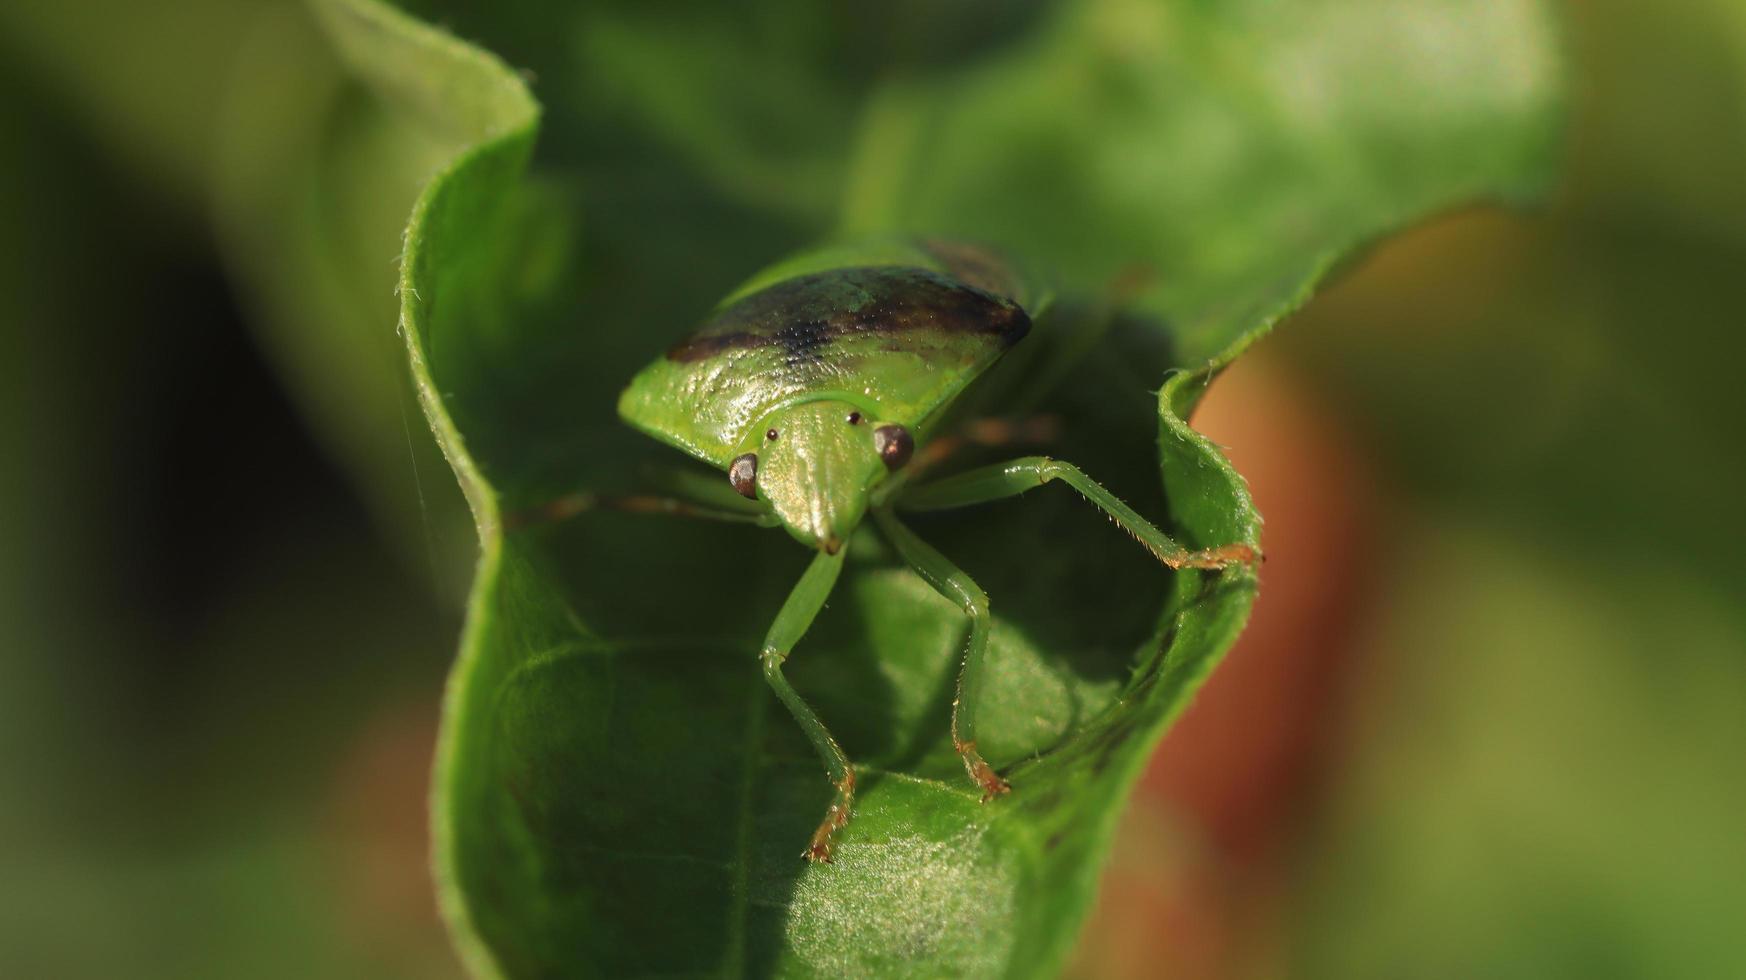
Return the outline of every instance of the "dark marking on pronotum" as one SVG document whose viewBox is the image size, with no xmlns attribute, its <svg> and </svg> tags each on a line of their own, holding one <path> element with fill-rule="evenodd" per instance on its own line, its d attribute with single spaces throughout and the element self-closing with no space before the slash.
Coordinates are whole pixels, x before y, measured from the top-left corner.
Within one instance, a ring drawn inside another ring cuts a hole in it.
<svg viewBox="0 0 1746 980">
<path fill-rule="evenodd" d="M 735 491 L 750 499 L 756 499 L 756 479 L 757 457 L 752 453 L 747 453 L 733 459 L 728 470 L 729 480 Z"/>
<path fill-rule="evenodd" d="M 919 267 L 851 267 L 789 279 L 752 294 L 717 314 L 695 334 L 671 348 L 665 356 L 675 362 L 694 362 L 734 349 L 782 348 L 791 363 L 815 359 L 830 342 L 843 337 L 893 335 L 932 330 L 947 334 L 988 335 L 1011 347 L 1027 334 L 1031 325 L 1028 315 L 1013 301 L 949 277 Z"/>
</svg>

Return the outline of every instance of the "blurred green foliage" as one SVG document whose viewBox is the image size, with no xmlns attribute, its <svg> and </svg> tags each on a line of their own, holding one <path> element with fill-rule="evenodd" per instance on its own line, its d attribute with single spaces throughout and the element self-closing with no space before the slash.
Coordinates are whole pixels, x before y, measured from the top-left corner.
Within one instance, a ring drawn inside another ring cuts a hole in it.
<svg viewBox="0 0 1746 980">
<path fill-rule="evenodd" d="M 1062 493 L 1017 531 L 972 515 L 923 525 L 994 591 L 994 679 L 982 704 L 981 749 L 1016 780 L 1012 796 L 985 807 L 965 793 L 945 721 L 964 623 L 952 604 L 918 596 L 912 574 L 863 534 L 834 605 L 794 659 L 794 675 L 864 769 L 855 815 L 827 868 L 794 857 L 830 791 L 794 728 L 779 724 L 751 654 L 797 570 L 783 538 L 590 516 L 561 527 L 502 534 L 498 514 L 622 477 L 644 447 L 627 447 L 610 406 L 632 367 L 671 341 L 647 296 L 588 276 L 559 246 L 573 237 L 605 252 L 622 239 L 654 257 L 663 295 L 708 308 L 672 255 L 710 231 L 733 256 L 747 255 L 744 230 L 645 210 L 570 234 L 546 184 L 520 194 L 519 171 L 533 147 L 534 107 L 515 75 L 483 55 L 375 3 L 335 0 L 318 6 L 346 60 L 394 112 L 439 140 L 466 141 L 416 204 L 403 247 L 401 320 L 422 402 L 473 507 L 484 549 L 446 716 L 435 817 L 445 896 L 481 973 L 520 976 L 647 973 L 1052 975 L 1071 948 L 1122 801 L 1158 736 L 1236 635 L 1253 595 L 1252 573 L 1175 574 L 1170 589 L 1113 535 L 1073 534 Z M 1538 186 L 1547 174 L 1557 87 L 1547 26 L 1537 5 L 1428 5 L 1409 14 L 1357 0 L 1288 18 L 1235 1 L 1191 10 L 1123 3 L 1064 5 L 1042 12 L 1012 36 L 912 69 L 900 52 L 873 52 L 867 78 L 819 53 L 873 46 L 831 7 L 766 5 L 743 48 L 712 34 L 705 47 L 670 21 L 568 28 L 600 48 L 589 61 L 637 65 L 612 81 L 646 104 L 621 125 L 568 136 L 604 142 L 626 133 L 678 144 L 733 202 L 768 213 L 755 190 L 780 191 L 791 215 L 821 232 L 839 209 L 854 233 L 924 232 L 998 243 L 1058 275 L 1062 304 L 1097 303 L 1127 273 L 1126 327 L 1155 330 L 1150 351 L 1108 336 L 1096 352 L 1125 371 L 1079 371 L 1037 405 L 1060 418 L 1071 454 L 1156 513 L 1159 462 L 1173 524 L 1195 546 L 1251 539 L 1258 525 L 1239 477 L 1180 422 L 1212 374 L 1292 308 L 1344 251 L 1435 206 Z M 716 67 L 718 48 L 736 70 L 716 84 L 690 74 Z M 573 115 L 556 88 L 548 130 Z M 760 116 L 794 130 L 761 140 Z M 903 36 L 941 29 L 925 14 Z M 1156 408 L 1147 393 L 1172 370 Z M 512 59 L 520 38 L 498 31 Z"/>
<path fill-rule="evenodd" d="M 1379 256 L 1363 282 L 1332 291 L 1283 345 L 1328 380 L 1352 423 L 1389 462 L 1399 500 L 1377 619 L 1364 646 L 1370 665 L 1350 737 L 1352 763 L 1324 823 L 1305 846 L 1299 972 L 1338 975 L 1726 977 L 1746 970 L 1737 925 L 1746 914 L 1746 784 L 1736 763 L 1746 736 L 1746 612 L 1738 557 L 1746 547 L 1746 394 L 1736 378 L 1745 350 L 1733 288 L 1746 257 L 1746 202 L 1738 176 L 1746 162 L 1746 20 L 1732 3 L 1684 5 L 1677 16 L 1646 16 L 1628 4 L 1585 5 L 1572 17 L 1571 56 L 1584 67 L 1569 185 L 1554 207 L 1530 218 L 1462 217 Z M 1339 936 L 1337 922 L 1368 926 Z"/>
<path fill-rule="evenodd" d="M 472 545 L 451 480 L 418 433 L 384 290 L 412 194 L 449 147 L 421 136 L 348 87 L 301 7 L 268 1 L 180 3 L 171 11 L 90 0 L 0 7 L 7 154 L 0 162 L 0 300 L 7 354 L 0 367 L 0 489 L 8 545 L 0 555 L 0 855 L 0 973 L 30 976 L 428 976 L 454 968 L 429 922 L 370 917 L 371 903 L 338 902 L 373 835 L 334 827 L 331 790 L 383 704 L 430 701 L 453 646 L 453 603 Z M 1746 459 L 1734 275 L 1746 253 L 1746 16 L 1725 0 L 1654 10 L 1613 0 L 1568 9 L 1575 85 L 1570 187 L 1533 219 L 1461 217 L 1380 252 L 1273 343 L 1335 399 L 1385 467 L 1388 539 L 1347 756 L 1321 817 L 1300 840 L 1285 942 L 1293 972 L 1308 975 L 1716 976 L 1743 970 L 1732 927 L 1746 911 L 1737 753 L 1746 689 L 1740 575 Z M 698 120 L 668 76 L 638 76 L 636 15 L 591 7 L 582 41 L 516 4 L 484 23 L 452 10 L 446 22 L 535 68 L 541 92 L 594 91 L 541 147 L 552 196 L 607 234 L 658 208 L 700 230 L 678 255 L 613 239 L 557 240 L 592 277 L 662 301 L 650 322 L 674 323 L 745 269 L 723 236 L 769 256 L 812 235 L 852 143 L 785 131 L 741 65 L 831 59 L 847 92 L 815 91 L 818 126 L 849 126 L 835 110 L 873 71 L 857 50 L 803 51 L 805 35 L 715 46 L 752 29 L 722 13 L 694 20 L 699 72 L 737 110 Z M 200 366 L 255 363 L 230 335 L 240 321 L 360 496 L 354 500 L 287 417 L 251 455 L 247 437 L 176 448 L 182 433 L 217 425 L 211 410 L 274 412 L 261 366 L 224 394 Z M 212 269 L 224 268 L 242 311 L 190 298 L 226 294 Z M 693 284 L 666 294 L 652 271 L 686 267 Z M 919 77 L 940 69 L 923 43 L 904 55 Z M 870 168 L 866 199 L 894 199 Z"/>
<path fill-rule="evenodd" d="M 1737 925 L 1746 915 L 1746 784 L 1737 761 L 1746 739 L 1746 606 L 1739 557 L 1746 548 L 1746 392 L 1736 378 L 1746 351 L 1735 290 L 1746 241 L 1746 17 L 1736 3 L 1692 3 L 1654 15 L 1630 3 L 1572 5 L 1568 46 L 1579 73 L 1569 178 L 1555 205 L 1529 217 L 1465 215 L 1411 237 L 1312 307 L 1280 346 L 1323 379 L 1351 425 L 1386 463 L 1395 498 L 1376 614 L 1364 643 L 1358 710 L 1347 735 L 1351 766 L 1332 788 L 1328 814 L 1303 845 L 1295 972 L 1319 976 L 1712 977 L 1746 972 Z"/>
<path fill-rule="evenodd" d="M 196 215 L 143 189 L 130 157 L 100 152 L 60 92 L 8 63 L 0 183 L 0 308 L 6 356 L 0 359 L 0 508 L 6 515 L 0 567 L 0 857 L 0 973 L 9 976 L 311 976 L 366 972 L 373 959 L 407 977 L 450 968 L 432 926 L 413 947 L 386 936 L 348 938 L 345 918 L 372 912 L 330 861 L 380 842 L 334 813 L 335 767 L 384 707 L 434 696 L 456 615 L 420 586 L 421 570 L 385 550 L 348 486 L 315 450 L 242 332 Z"/>
</svg>

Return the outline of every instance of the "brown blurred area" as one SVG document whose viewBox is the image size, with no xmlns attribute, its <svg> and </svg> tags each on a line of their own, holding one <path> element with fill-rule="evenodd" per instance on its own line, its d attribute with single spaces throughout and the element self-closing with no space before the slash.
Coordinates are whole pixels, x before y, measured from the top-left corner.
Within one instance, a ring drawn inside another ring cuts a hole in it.
<svg viewBox="0 0 1746 980">
<path fill-rule="evenodd" d="M 1228 449 L 1265 515 L 1268 561 L 1252 624 L 1161 749 L 1138 792 L 1072 973 L 1077 977 L 1718 977 L 1746 972 L 1738 925 L 1746 914 L 1746 784 L 1737 761 L 1746 739 L 1746 605 L 1738 563 L 1746 537 L 1746 398 L 1735 378 L 1745 347 L 1733 288 L 1746 248 L 1746 20 L 1737 4 L 1684 4 L 1678 12 L 1599 3 L 1566 6 L 1573 89 L 1568 176 L 1550 205 L 1518 216 L 1484 208 L 1452 214 L 1383 244 L 1214 385 L 1194 424 Z"/>
<path fill-rule="evenodd" d="M 1579 190 L 1538 216 L 1475 210 L 1449 216 L 1385 244 L 1288 326 L 1285 337 L 1241 361 L 1216 383 L 1193 422 L 1238 464 L 1266 519 L 1264 585 L 1249 628 L 1165 741 L 1136 794 L 1071 975 L 1096 978 L 1340 976 L 1724 976 L 1746 964 L 1732 925 L 1746 909 L 1739 824 L 1746 785 L 1733 761 L 1746 733 L 1746 612 L 1736 568 L 1742 521 L 1726 502 L 1741 490 L 1740 394 L 1717 365 L 1667 367 L 1669 386 L 1657 385 L 1658 356 L 1632 356 L 1661 343 L 1736 363 L 1740 346 L 1722 267 L 1743 257 L 1741 243 L 1662 226 L 1625 224 Z M 1385 364 L 1394 380 L 1360 374 Z M 1695 404 L 1731 406 L 1710 418 Z"/>
<path fill-rule="evenodd" d="M 1198 430 L 1220 445 L 1245 477 L 1265 521 L 1263 588 L 1247 630 L 1166 738 L 1137 790 L 1075 968 L 1077 975 L 1110 978 L 1247 976 L 1280 972 L 1279 934 L 1290 857 L 1318 803 L 1328 768 L 1340 765 L 1338 735 L 1348 697 L 1356 621 L 1367 601 L 1374 564 L 1376 478 L 1372 465 L 1306 383 L 1265 350 L 1245 358 L 1216 382 L 1192 421 Z"/>
</svg>

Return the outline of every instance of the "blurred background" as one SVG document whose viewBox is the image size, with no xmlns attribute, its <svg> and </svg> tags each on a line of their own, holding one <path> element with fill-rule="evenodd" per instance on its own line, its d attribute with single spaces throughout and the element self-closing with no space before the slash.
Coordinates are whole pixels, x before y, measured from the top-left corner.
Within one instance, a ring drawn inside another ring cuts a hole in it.
<svg viewBox="0 0 1746 980">
<path fill-rule="evenodd" d="M 1568 171 L 1556 197 L 1531 214 L 1472 209 L 1440 217 L 1374 249 L 1216 384 L 1195 423 L 1229 450 L 1267 517 L 1265 585 L 1249 630 L 1168 740 L 1136 795 L 1072 973 L 1077 977 L 1713 977 L 1746 975 L 1746 513 L 1746 337 L 1736 293 L 1746 262 L 1746 8 L 1731 0 L 1663 4 L 1563 3 L 1572 92 Z M 387 289 L 407 204 L 442 147 L 410 150 L 360 103 L 331 108 L 340 73 L 300 7 L 274 0 L 193 0 L 164 8 L 95 1 L 0 6 L 0 758 L 0 977 L 446 977 L 460 974 L 434 914 L 423 809 L 441 685 L 455 646 L 472 542 L 450 477 L 408 399 Z M 309 165 L 322 160 L 393 159 L 376 184 Z M 381 344 L 337 359 L 323 338 L 363 322 Z M 357 253 L 297 249 L 317 229 Z M 329 389 L 378 393 L 357 401 L 309 396 Z"/>
</svg>

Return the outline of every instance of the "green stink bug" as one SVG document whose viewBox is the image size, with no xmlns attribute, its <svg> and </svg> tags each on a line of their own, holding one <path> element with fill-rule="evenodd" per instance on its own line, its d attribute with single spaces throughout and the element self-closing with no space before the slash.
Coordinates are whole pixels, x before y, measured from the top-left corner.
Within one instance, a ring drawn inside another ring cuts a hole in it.
<svg viewBox="0 0 1746 980">
<path fill-rule="evenodd" d="M 619 399 L 619 413 L 628 424 L 725 472 L 727 480 L 687 481 L 681 499 L 637 498 L 632 507 L 778 526 L 817 553 L 777 615 L 760 652 L 765 679 L 811 740 L 837 792 L 803 856 L 828 862 L 834 835 L 850 818 L 855 788 L 854 767 L 823 723 L 783 676 L 783 663 L 824 605 L 843 566 L 850 535 L 869 514 L 895 550 L 925 581 L 964 611 L 971 627 L 950 720 L 952 741 L 970 776 L 989 800 L 1010 788 L 977 749 L 976 713 L 989 638 L 989 601 L 974 581 L 900 522 L 896 511 L 954 508 L 1011 496 L 1058 479 L 1074 488 L 1169 567 L 1216 569 L 1258 558 L 1246 544 L 1196 551 L 1182 547 L 1073 465 L 1042 456 L 1024 457 L 927 482 L 918 475 L 958 439 L 940 431 L 951 407 L 977 378 L 1020 342 L 1051 307 L 1046 296 L 1030 292 L 999 258 L 973 247 L 937 242 L 888 242 L 812 251 L 764 271 L 723 301 L 706 323 L 636 375 Z"/>
</svg>

